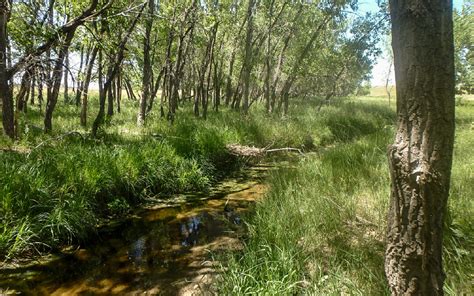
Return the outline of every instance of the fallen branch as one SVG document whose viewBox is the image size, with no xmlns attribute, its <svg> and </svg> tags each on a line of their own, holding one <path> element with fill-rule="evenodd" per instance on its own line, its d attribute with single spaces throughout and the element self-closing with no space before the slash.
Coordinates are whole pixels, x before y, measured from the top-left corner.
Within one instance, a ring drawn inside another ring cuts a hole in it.
<svg viewBox="0 0 474 296">
<path fill-rule="evenodd" d="M 240 144 L 230 144 L 226 146 L 226 147 L 230 154 L 243 157 L 259 157 L 265 154 L 269 153 L 285 151 L 286 152 L 297 152 L 302 155 L 304 155 L 304 154 L 301 149 L 289 147 L 269 149 L 268 150 L 269 146 L 262 148 L 239 145 Z"/>
<path fill-rule="evenodd" d="M 295 148 L 287 147 L 285 148 L 278 148 L 265 150 L 265 153 L 278 152 L 282 151 L 291 152 L 297 152 L 302 155 L 304 155 L 304 154 L 301 149 Z"/>
<path fill-rule="evenodd" d="M 53 141 L 60 140 L 66 137 L 71 135 L 75 135 L 80 136 L 84 141 L 84 136 L 79 132 L 75 131 L 71 131 L 53 138 L 50 138 L 44 141 L 43 141 L 34 147 L 28 152 L 27 157 L 28 158 L 33 151 L 43 146 L 47 143 Z"/>
</svg>

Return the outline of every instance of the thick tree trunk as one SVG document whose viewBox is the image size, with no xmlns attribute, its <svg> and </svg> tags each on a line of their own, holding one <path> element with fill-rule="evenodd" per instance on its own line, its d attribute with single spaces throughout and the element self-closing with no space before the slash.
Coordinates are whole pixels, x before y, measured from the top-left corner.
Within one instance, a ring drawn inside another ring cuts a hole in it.
<svg viewBox="0 0 474 296">
<path fill-rule="evenodd" d="M 392 44 L 394 50 L 397 100 L 398 127 L 394 144 L 390 146 L 388 153 L 392 182 L 391 200 L 388 221 L 387 246 L 385 260 L 385 270 L 392 295 L 442 295 L 444 278 L 442 263 L 442 236 L 444 215 L 446 210 L 449 191 L 454 135 L 454 76 L 452 18 L 452 0 L 423 1 L 419 0 L 408 1 L 390 0 L 393 39 Z"/>
</svg>

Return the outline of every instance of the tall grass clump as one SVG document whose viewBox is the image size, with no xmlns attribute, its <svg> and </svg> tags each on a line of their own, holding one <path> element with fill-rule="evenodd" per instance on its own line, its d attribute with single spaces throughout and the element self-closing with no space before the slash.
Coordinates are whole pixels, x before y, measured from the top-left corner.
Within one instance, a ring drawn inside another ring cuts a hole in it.
<svg viewBox="0 0 474 296">
<path fill-rule="evenodd" d="M 85 239 L 94 229 L 99 217 L 106 215 L 113 215 L 115 210 L 125 209 L 152 195 L 206 189 L 209 185 L 209 176 L 203 173 L 198 163 L 193 159 L 186 159 L 176 154 L 174 149 L 168 144 L 155 141 L 125 141 L 113 144 L 91 140 L 73 140 L 61 143 L 55 146 L 36 149 L 27 154 L 16 152 L 7 152 L 0 154 L 0 158 L 3 164 L 0 178 L 1 214 L 3 229 L 0 239 L 0 253 L 10 255 L 18 253 L 29 247 L 41 248 L 45 246 L 54 247 L 62 244 Z"/>
<path fill-rule="evenodd" d="M 270 189 L 265 198 L 258 202 L 255 213 L 249 220 L 249 234 L 242 251 L 228 254 L 224 261 L 222 278 L 218 283 L 218 289 L 224 294 L 250 294 L 291 295 L 299 294 L 320 295 L 346 294 L 357 295 L 389 295 L 383 264 L 385 245 L 386 217 L 390 192 L 390 184 L 386 154 L 386 146 L 393 140 L 394 126 L 394 114 L 389 108 L 364 102 L 355 102 L 342 107 L 337 111 L 335 107 L 327 108 L 321 116 L 328 129 L 322 128 L 323 138 L 330 145 L 318 153 L 301 159 L 294 169 L 283 168 L 273 173 L 269 181 Z M 458 125 L 450 205 L 450 219 L 446 222 L 447 231 L 444 250 L 445 266 L 447 272 L 446 291 L 450 296 L 468 293 L 472 268 L 472 226 L 473 164 L 470 155 L 473 137 L 465 134 L 472 133 L 472 126 Z M 474 111 L 470 106 L 469 116 L 473 123 Z M 345 112 L 346 117 L 331 117 Z M 337 125 L 346 131 L 335 131 Z"/>
</svg>

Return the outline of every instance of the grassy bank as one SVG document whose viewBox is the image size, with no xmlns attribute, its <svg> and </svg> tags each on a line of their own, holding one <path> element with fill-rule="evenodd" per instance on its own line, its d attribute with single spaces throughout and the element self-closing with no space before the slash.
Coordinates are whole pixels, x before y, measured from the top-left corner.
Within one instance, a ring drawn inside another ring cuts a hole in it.
<svg viewBox="0 0 474 296">
<path fill-rule="evenodd" d="M 324 131 L 332 126 L 338 126 L 334 143 L 328 148 L 301 160 L 295 169 L 286 169 L 275 172 L 270 181 L 270 190 L 266 197 L 259 202 L 249 224 L 249 235 L 242 252 L 230 254 L 227 258 L 222 279 L 219 283 L 220 293 L 228 295 L 257 294 L 280 295 L 308 294 L 313 295 L 349 294 L 354 295 L 389 295 L 383 269 L 384 241 L 389 192 L 389 180 L 386 156 L 386 146 L 393 140 L 394 126 L 394 112 L 376 98 L 368 97 L 344 106 L 351 106 L 348 112 L 342 116 L 333 117 L 329 108 L 324 111 L 327 117 L 319 131 Z M 472 292 L 472 288 L 474 233 L 473 221 L 474 209 L 472 198 L 474 194 L 474 160 L 472 156 L 473 140 L 474 104 L 465 103 L 457 107 L 457 130 L 451 194 L 449 206 L 450 218 L 446 226 L 444 255 L 447 280 L 445 289 L 448 295 L 459 295 Z"/>
<path fill-rule="evenodd" d="M 216 180 L 228 171 L 239 167 L 239 161 L 227 154 L 225 146 L 230 143 L 238 143 L 246 145 L 284 147 L 289 146 L 308 149 L 321 144 L 328 144 L 345 135 L 335 126 L 321 124 L 321 118 L 308 110 L 307 105 L 293 106 L 292 116 L 282 119 L 277 115 L 267 116 L 260 107 L 253 109 L 250 115 L 243 117 L 239 113 L 225 109 L 219 113 L 211 112 L 207 121 L 193 116 L 191 106 L 185 106 L 179 110 L 175 124 L 171 125 L 156 112 L 150 115 L 147 128 L 137 128 L 133 120 L 138 108 L 137 103 L 126 101 L 122 107 L 122 112 L 114 115 L 95 140 L 87 135 L 98 107 L 92 103 L 88 119 L 89 127 L 79 128 L 78 110 L 73 106 L 60 104 L 56 110 L 53 135 L 42 134 L 42 113 L 34 105 L 20 120 L 21 141 L 11 142 L 5 138 L 0 139 L 0 251 L 0 257 L 13 258 L 23 255 L 46 251 L 69 244 L 88 240 L 104 218 L 124 215 L 133 207 L 148 198 L 165 198 L 173 193 L 187 191 L 204 191 Z"/>
</svg>

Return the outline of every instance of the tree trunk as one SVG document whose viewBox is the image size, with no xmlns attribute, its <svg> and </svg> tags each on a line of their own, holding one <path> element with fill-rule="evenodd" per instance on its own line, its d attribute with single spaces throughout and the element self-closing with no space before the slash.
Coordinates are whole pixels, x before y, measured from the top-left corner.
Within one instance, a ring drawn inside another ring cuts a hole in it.
<svg viewBox="0 0 474 296">
<path fill-rule="evenodd" d="M 151 34 L 153 23 L 153 17 L 154 12 L 155 0 L 148 0 L 148 9 L 149 15 L 146 20 L 145 29 L 145 34 L 143 42 L 143 52 L 144 56 L 143 65 L 142 90 L 142 95 L 140 99 L 139 111 L 137 118 L 137 125 L 142 127 L 145 123 L 146 115 L 146 110 L 148 103 L 150 99 L 152 88 L 152 80 L 153 72 L 150 54 L 151 48 Z"/>
<path fill-rule="evenodd" d="M 37 71 L 35 67 L 33 67 L 32 72 L 33 73 L 32 76 L 30 88 L 31 88 L 30 92 L 31 96 L 30 100 L 30 104 L 33 105 L 35 104 L 35 98 L 36 92 L 35 94 L 36 82 L 36 73 Z"/>
<path fill-rule="evenodd" d="M 69 52 L 66 52 L 65 60 L 64 73 L 64 101 L 67 105 L 69 102 L 69 95 L 68 91 L 69 91 L 68 83 L 69 59 Z"/>
<path fill-rule="evenodd" d="M 158 76 L 154 85 L 153 93 L 151 95 L 150 100 L 147 107 L 146 113 L 152 112 L 151 111 L 153 107 L 153 104 L 158 92 L 161 81 L 162 78 L 164 73 L 165 67 L 163 67 L 158 75 Z"/>
<path fill-rule="evenodd" d="M 117 50 L 113 64 L 110 67 L 106 79 L 99 97 L 99 111 L 93 123 L 92 130 L 92 136 L 95 138 L 100 127 L 104 122 L 105 116 L 105 101 L 107 93 L 111 92 L 112 82 L 115 78 L 120 70 L 120 65 L 123 63 L 125 47 L 129 39 L 131 34 L 142 14 L 144 7 L 143 5 L 141 9 L 132 22 L 128 30 L 122 38 Z M 99 69 L 101 69 L 101 52 L 99 52 Z"/>
<path fill-rule="evenodd" d="M 247 28 L 245 46 L 245 53 L 243 69 L 243 90 L 242 88 L 243 94 L 243 110 L 244 114 L 247 114 L 249 106 L 250 84 L 250 77 L 252 70 L 253 63 L 252 60 L 252 49 L 253 27 L 253 13 L 255 4 L 255 0 L 249 0 L 247 14 Z"/>
<path fill-rule="evenodd" d="M 38 73 L 38 107 L 39 105 L 40 114 L 42 113 L 43 99 L 43 90 L 45 73 L 44 72 L 44 68 L 42 67 L 40 67 Z"/>
<path fill-rule="evenodd" d="M 112 89 L 113 89 L 112 84 L 107 94 L 107 116 L 110 117 L 114 115 L 114 95 Z M 113 84 L 113 81 L 116 79 L 113 79 L 112 82 Z"/>
<path fill-rule="evenodd" d="M 95 46 L 92 52 L 87 65 L 86 74 L 85 78 L 81 87 L 82 98 L 81 105 L 81 111 L 80 120 L 81 126 L 85 127 L 87 124 L 87 117 L 88 97 L 88 93 L 89 85 L 91 80 L 93 67 L 99 49 L 99 45 Z"/>
<path fill-rule="evenodd" d="M 31 79 L 32 73 L 30 68 L 27 68 L 23 74 L 21 81 L 20 88 L 16 97 L 17 104 L 16 105 L 16 112 L 21 111 L 25 113 L 27 112 L 27 105 L 29 94 L 30 87 L 31 83 Z"/>
<path fill-rule="evenodd" d="M 10 8 L 9 0 L 2 0 L 0 3 L 0 95 L 2 102 L 2 118 L 3 130 L 6 135 L 12 139 L 16 138 L 15 137 L 14 112 L 14 106 L 12 92 L 11 94 L 9 83 L 9 78 L 7 72 L 7 28 L 8 16 Z"/>
<path fill-rule="evenodd" d="M 454 135 L 454 70 L 452 20 L 452 2 L 439 0 L 433 1 L 414 0 L 410 1 L 390 0 L 391 11 L 394 60 L 396 80 L 398 127 L 394 143 L 389 149 L 388 153 L 392 182 L 391 186 L 392 190 L 388 222 L 387 247 L 385 257 L 385 270 L 392 295 L 442 295 L 445 275 L 442 266 L 442 248 L 443 224 L 449 191 Z"/>
<path fill-rule="evenodd" d="M 73 37 L 75 33 L 75 28 L 67 33 L 64 43 L 59 46 L 59 50 L 58 57 L 55 64 L 52 75 L 52 81 L 50 82 L 51 86 L 48 90 L 48 94 L 45 113 L 44 124 L 44 128 L 46 133 L 52 132 L 52 120 L 53 112 L 55 108 L 57 101 L 61 84 L 61 80 L 63 64 L 64 59 L 68 51 Z"/>
<path fill-rule="evenodd" d="M 119 72 L 115 81 L 115 93 L 117 109 L 117 113 L 121 113 L 121 101 L 122 95 L 121 82 L 122 78 L 121 71 L 120 69 Z"/>
<path fill-rule="evenodd" d="M 75 103 L 77 107 L 81 104 L 81 100 L 82 92 L 85 90 L 83 89 L 84 83 L 83 71 L 84 63 L 84 44 L 82 47 L 81 45 L 80 62 L 79 69 L 77 77 L 77 82 L 75 98 Z M 90 50 L 88 48 L 86 56 L 86 64 L 88 64 L 88 62 Z"/>
</svg>

